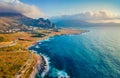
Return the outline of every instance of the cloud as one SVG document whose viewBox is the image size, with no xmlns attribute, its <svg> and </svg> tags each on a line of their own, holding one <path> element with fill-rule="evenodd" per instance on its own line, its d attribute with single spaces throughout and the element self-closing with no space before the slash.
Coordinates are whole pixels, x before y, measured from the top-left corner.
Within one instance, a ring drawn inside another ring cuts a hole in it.
<svg viewBox="0 0 120 78">
<path fill-rule="evenodd" d="M 87 22 L 94 23 L 120 23 L 120 19 L 108 19 L 110 20 L 106 19 L 108 20 L 90 20 Z"/>
<path fill-rule="evenodd" d="M 113 18 L 117 16 L 116 14 L 111 12 L 107 10 L 99 10 L 101 11 L 92 12 L 88 12 L 88 14 L 91 14 L 91 17 L 100 18 Z"/>
<path fill-rule="evenodd" d="M 44 17 L 44 14 L 38 9 L 40 8 L 35 7 L 37 6 L 25 4 L 21 2 L 19 1 L 21 0 L 1 0 L 0 5 L 0 13 L 3 12 L 7 12 L 16 13 L 20 13 L 24 15 L 29 17 L 34 18 Z"/>
<path fill-rule="evenodd" d="M 65 17 L 70 17 L 83 19 L 87 20 L 88 18 L 88 20 L 91 19 L 112 19 L 118 17 L 118 15 L 114 13 L 110 12 L 112 11 L 105 10 L 102 10 L 98 11 L 94 11 L 88 12 L 90 11 L 86 12 L 73 15 L 69 15 Z"/>
<path fill-rule="evenodd" d="M 93 11 L 89 12 L 91 11 L 82 13 L 71 15 L 64 15 L 58 18 L 61 19 L 67 19 L 80 20 L 93 23 L 106 23 L 111 22 L 116 23 L 120 23 L 120 19 L 118 15 L 110 11 L 106 10 L 102 10 L 98 11 Z"/>
</svg>

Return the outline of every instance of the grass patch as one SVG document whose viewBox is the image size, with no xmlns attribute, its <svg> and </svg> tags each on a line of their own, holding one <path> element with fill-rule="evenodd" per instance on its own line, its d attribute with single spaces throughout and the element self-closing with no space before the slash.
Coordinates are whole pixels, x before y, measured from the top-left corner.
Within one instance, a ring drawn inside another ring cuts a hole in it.
<svg viewBox="0 0 120 78">
<path fill-rule="evenodd" d="M 3 47 L 5 48 L 0 48 L 0 51 L 3 51 L 8 52 L 21 50 L 23 48 L 19 45 L 21 44 L 17 44 L 13 46 Z"/>
<path fill-rule="evenodd" d="M 30 41 L 24 40 L 18 40 L 16 45 L 2 48 L 0 48 L 0 78 L 14 78 L 16 73 L 20 70 L 21 66 L 23 66 L 28 59 L 29 55 L 29 53 L 27 49 L 28 47 L 29 46 L 36 43 L 35 41 L 40 39 L 36 37 L 40 37 L 42 35 L 40 34 L 38 35 L 30 34 L 22 32 L 17 32 L 19 33 L 5 34 L 0 34 L 1 40 L 1 42 L 3 42 L 2 46 L 3 45 L 5 41 L 6 45 L 7 43 L 17 39 L 20 38 L 26 38 L 24 39 L 29 38 L 27 39 L 31 38 L 31 40 Z M 36 63 L 36 57 L 33 53 L 32 56 L 32 58 L 30 60 L 29 65 L 25 66 L 23 70 L 26 72 L 22 74 L 24 76 L 21 76 L 25 78 L 29 78 L 29 77 L 33 69 L 33 65 L 34 67 Z M 32 36 L 35 36 L 33 39 Z M 46 31 L 41 31 L 44 32 Z"/>
<path fill-rule="evenodd" d="M 10 41 L 8 39 L 3 36 L 0 36 L 0 42 L 5 42 Z"/>
<path fill-rule="evenodd" d="M 16 33 L 4 34 L 0 34 L 1 42 L 5 42 L 12 41 L 20 37 L 32 36 L 31 35 L 31 34 L 26 33 L 22 32 L 18 32 Z"/>
<path fill-rule="evenodd" d="M 16 73 L 17 73 L 23 64 L 27 61 L 29 54 L 29 52 L 0 52 L 0 78 L 3 78 L 1 77 L 6 78 L 14 78 Z"/>
</svg>

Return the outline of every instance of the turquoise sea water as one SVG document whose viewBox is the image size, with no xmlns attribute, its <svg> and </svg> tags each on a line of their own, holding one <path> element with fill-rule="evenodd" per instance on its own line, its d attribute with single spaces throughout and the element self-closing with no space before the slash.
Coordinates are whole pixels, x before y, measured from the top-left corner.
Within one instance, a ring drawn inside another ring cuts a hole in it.
<svg viewBox="0 0 120 78">
<path fill-rule="evenodd" d="M 90 32 L 82 33 L 84 34 L 74 35 L 66 35 L 51 37 L 51 38 L 38 43 L 30 48 L 30 50 L 34 50 L 38 53 L 41 53 L 45 55 L 50 58 L 50 70 L 48 74 L 47 74 L 45 78 L 60 78 L 63 76 L 64 76 L 72 78 L 120 78 L 120 27 L 108 27 L 102 26 L 104 27 L 96 27 L 78 28 L 76 29 L 81 29 L 90 30 Z"/>
</svg>

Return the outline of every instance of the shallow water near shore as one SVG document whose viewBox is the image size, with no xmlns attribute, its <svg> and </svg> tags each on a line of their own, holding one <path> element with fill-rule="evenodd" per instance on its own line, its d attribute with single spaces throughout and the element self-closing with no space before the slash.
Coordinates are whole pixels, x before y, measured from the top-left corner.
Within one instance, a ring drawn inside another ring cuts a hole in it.
<svg viewBox="0 0 120 78">
<path fill-rule="evenodd" d="M 48 56 L 50 59 L 50 70 L 46 77 L 44 78 L 59 78 L 62 76 L 66 76 L 66 77 L 70 76 L 70 78 L 119 78 L 120 76 L 120 27 L 107 27 L 103 26 L 105 27 L 96 27 L 78 28 L 81 29 L 89 30 L 90 32 L 83 33 L 78 35 L 69 35 L 55 36 L 43 41 L 38 43 L 30 48 L 30 50 L 33 50 L 37 52 L 38 54 L 41 53 Z"/>
</svg>

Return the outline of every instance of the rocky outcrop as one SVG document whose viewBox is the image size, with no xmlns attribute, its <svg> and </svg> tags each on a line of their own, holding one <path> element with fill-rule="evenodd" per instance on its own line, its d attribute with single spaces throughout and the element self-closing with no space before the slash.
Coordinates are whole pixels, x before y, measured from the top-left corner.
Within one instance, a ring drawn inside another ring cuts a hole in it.
<svg viewBox="0 0 120 78">
<path fill-rule="evenodd" d="M 46 59 L 43 55 L 37 55 L 36 53 L 37 58 L 37 62 L 34 68 L 33 69 L 32 73 L 30 74 L 30 78 L 36 78 L 34 77 L 39 76 L 43 78 L 45 78 L 43 77 L 47 74 L 45 73 L 49 73 L 47 72 L 49 71 L 47 67 L 48 67 L 48 65 Z M 44 74 L 43 75 L 43 73 L 44 73 Z"/>
</svg>

